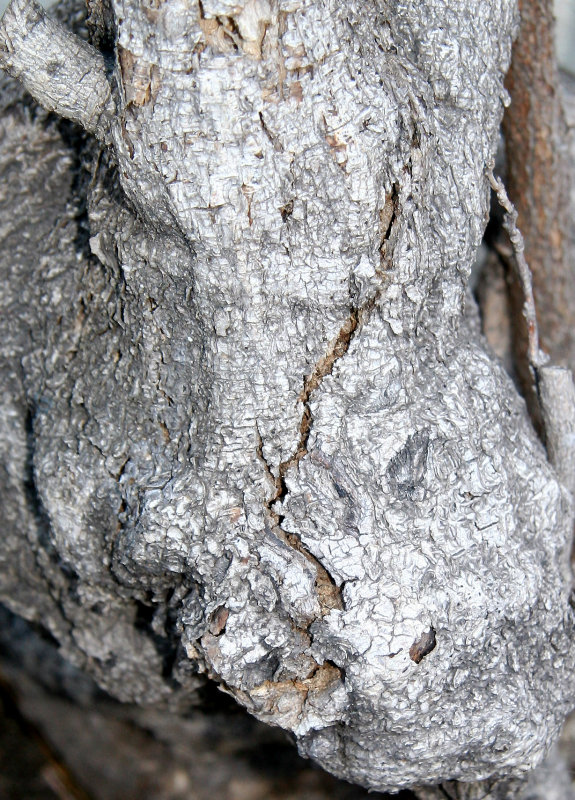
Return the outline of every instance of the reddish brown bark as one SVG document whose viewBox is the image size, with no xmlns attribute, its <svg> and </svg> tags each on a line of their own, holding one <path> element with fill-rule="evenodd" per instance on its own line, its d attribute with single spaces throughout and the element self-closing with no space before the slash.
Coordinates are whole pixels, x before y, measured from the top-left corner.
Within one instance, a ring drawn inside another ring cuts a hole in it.
<svg viewBox="0 0 575 800">
<path fill-rule="evenodd" d="M 554 362 L 575 367 L 575 278 L 572 254 L 570 192 L 571 165 L 567 147 L 567 130 L 559 89 L 559 76 L 555 51 L 553 5 L 552 0 L 520 0 L 521 23 L 519 36 L 514 45 L 512 65 L 506 83 L 513 102 L 505 115 L 503 126 L 506 144 L 507 180 L 509 194 L 519 213 L 518 224 L 524 236 L 527 259 L 531 268 L 542 343 Z"/>
</svg>

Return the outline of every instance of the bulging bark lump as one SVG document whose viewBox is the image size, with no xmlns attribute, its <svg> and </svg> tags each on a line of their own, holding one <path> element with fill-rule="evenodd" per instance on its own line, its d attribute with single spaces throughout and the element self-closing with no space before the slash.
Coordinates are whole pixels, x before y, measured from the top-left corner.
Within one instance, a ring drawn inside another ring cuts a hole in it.
<svg viewBox="0 0 575 800">
<path fill-rule="evenodd" d="M 569 556 L 573 505 L 530 425 L 522 400 L 478 333 L 467 292 L 468 274 L 488 216 L 489 189 L 484 167 L 494 156 L 516 10 L 508 0 L 409 3 L 272 0 L 93 4 L 94 41 L 115 41 L 113 57 L 84 42 L 46 61 L 42 37 L 57 51 L 70 37 L 32 3 L 14 0 L 0 26 L 0 62 L 43 102 L 98 137 L 60 147 L 56 164 L 68 200 L 54 207 L 35 251 L 34 234 L 2 262 L 23 294 L 6 292 L 8 309 L 19 308 L 20 326 L 3 337 L 7 386 L 3 407 L 6 537 L 2 584 L 2 601 L 22 615 L 42 620 L 72 659 L 123 700 L 177 702 L 205 673 L 260 719 L 293 732 L 301 752 L 341 777 L 376 789 L 519 774 L 541 762 L 570 707 L 573 642 Z M 48 172 L 49 119 L 20 117 L 6 104 L 1 164 L 20 154 L 31 181 Z M 77 151 L 94 158 L 89 180 L 67 186 Z M 84 245 L 72 234 L 84 199 Z M 15 181 L 8 190 L 25 209 L 26 186 Z M 85 87 L 97 87 L 88 107 Z"/>
</svg>

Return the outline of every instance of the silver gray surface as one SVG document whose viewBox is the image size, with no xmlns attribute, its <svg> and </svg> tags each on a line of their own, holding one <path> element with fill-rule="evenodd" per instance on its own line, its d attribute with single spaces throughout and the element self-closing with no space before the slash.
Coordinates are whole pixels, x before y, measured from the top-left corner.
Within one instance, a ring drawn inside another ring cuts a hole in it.
<svg viewBox="0 0 575 800">
<path fill-rule="evenodd" d="M 195 687 L 194 670 L 208 674 L 259 718 L 294 732 L 301 751 L 338 775 L 375 789 L 521 773 L 538 764 L 557 735 L 573 695 L 573 619 L 569 557 L 573 512 L 510 380 L 482 342 L 466 288 L 486 220 L 490 193 L 483 169 L 496 148 L 516 8 L 511 2 L 377 4 L 325 2 L 250 3 L 242 10 L 229 1 L 204 0 L 203 9 L 169 0 L 158 9 L 116 4 L 120 46 L 118 116 L 109 127 L 117 173 L 102 151 L 89 182 L 77 163 L 93 146 L 63 140 L 55 123 L 14 108 L 12 84 L 5 84 L 0 163 L 5 173 L 2 217 L 4 292 L 3 501 L 5 524 L 2 600 L 16 612 L 45 623 L 67 654 L 122 700 L 176 702 Z M 44 210 L 48 180 L 60 180 L 50 209 Z M 85 193 L 90 194 L 87 215 L 77 213 Z"/>
<path fill-rule="evenodd" d="M 557 44 L 559 60 L 562 68 L 571 72 L 575 72 L 575 3 L 571 0 L 556 0 L 555 5 L 555 11 L 558 23 L 557 26 Z M 8 0 L 0 0 L 0 15 L 8 5 Z M 53 3 L 50 0 L 41 0 L 41 5 L 48 9 Z"/>
</svg>

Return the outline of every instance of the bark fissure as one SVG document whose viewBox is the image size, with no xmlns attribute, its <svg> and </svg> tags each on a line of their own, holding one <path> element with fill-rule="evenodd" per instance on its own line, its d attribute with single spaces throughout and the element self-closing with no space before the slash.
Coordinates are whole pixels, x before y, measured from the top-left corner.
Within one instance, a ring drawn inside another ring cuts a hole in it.
<svg viewBox="0 0 575 800">
<path fill-rule="evenodd" d="M 275 485 L 275 492 L 266 502 L 266 508 L 276 526 L 276 530 L 284 542 L 303 555 L 314 564 L 317 572 L 316 585 L 318 596 L 323 616 L 333 609 L 343 609 L 344 605 L 340 588 L 323 564 L 305 547 L 299 536 L 282 529 L 283 516 L 274 510 L 274 506 L 284 500 L 289 491 L 285 479 L 288 470 L 297 465 L 308 453 L 308 442 L 313 420 L 310 405 L 311 394 L 319 387 L 326 376 L 332 373 L 335 363 L 346 354 L 359 323 L 368 305 L 371 309 L 376 301 L 372 298 L 360 308 L 352 308 L 348 318 L 331 344 L 329 350 L 317 363 L 311 374 L 304 379 L 304 384 L 298 399 L 304 406 L 300 424 L 298 445 L 290 457 L 279 464 L 277 477 L 272 471 L 263 454 L 263 442 L 258 430 L 258 455 L 264 464 L 267 473 Z"/>
<path fill-rule="evenodd" d="M 304 412 L 300 442 L 300 448 L 290 460 L 280 464 L 280 474 L 275 477 L 263 453 L 263 441 L 256 425 L 256 430 L 258 442 L 257 453 L 269 478 L 274 482 L 275 492 L 265 503 L 266 510 L 274 524 L 274 531 L 282 541 L 301 554 L 312 563 L 316 571 L 315 583 L 322 616 L 335 608 L 339 609 L 343 608 L 340 589 L 333 578 L 324 566 L 305 546 L 299 536 L 284 530 L 281 526 L 283 518 L 273 507 L 277 501 L 281 501 L 288 491 L 285 482 L 285 473 L 289 467 L 296 463 L 307 453 L 306 445 L 311 419 L 310 415 Z"/>
<path fill-rule="evenodd" d="M 383 291 L 382 281 L 374 293 L 361 306 L 351 307 L 348 317 L 331 343 L 326 354 L 319 359 L 311 373 L 304 378 L 303 387 L 298 399 L 304 406 L 300 424 L 298 445 L 290 457 L 279 463 L 275 476 L 263 453 L 263 441 L 258 428 L 257 433 L 258 444 L 257 449 L 258 456 L 264 465 L 267 474 L 275 487 L 275 492 L 266 502 L 266 508 L 283 540 L 313 563 L 317 571 L 316 585 L 323 616 L 335 608 L 344 609 L 342 590 L 320 561 L 303 544 L 299 536 L 282 529 L 283 516 L 274 510 L 274 506 L 283 502 L 289 491 L 286 482 L 286 476 L 289 470 L 297 465 L 308 453 L 308 442 L 313 420 L 310 404 L 312 394 L 319 388 L 324 378 L 332 373 L 336 362 L 345 356 L 359 327 L 366 323 Z M 389 246 L 399 215 L 399 188 L 396 183 L 386 198 L 385 204 L 380 213 L 382 236 L 379 248 L 382 263 L 388 264 L 392 256 Z M 385 274 L 379 274 L 380 281 Z"/>
<path fill-rule="evenodd" d="M 380 227 L 382 235 L 381 241 L 379 249 L 380 255 L 380 269 L 385 270 L 388 266 L 390 260 L 389 243 L 393 228 L 397 219 L 399 203 L 399 186 L 396 182 L 393 186 L 391 191 L 386 197 L 385 203 L 380 212 Z"/>
<path fill-rule="evenodd" d="M 316 700 L 317 696 L 334 684 L 342 680 L 343 670 L 331 661 L 327 660 L 320 664 L 316 664 L 305 678 L 294 678 L 278 681 L 268 680 L 255 687 L 255 693 L 269 694 L 272 698 L 277 699 L 296 693 L 293 701 L 298 700 L 301 706 L 302 713 L 309 700 Z"/>
</svg>

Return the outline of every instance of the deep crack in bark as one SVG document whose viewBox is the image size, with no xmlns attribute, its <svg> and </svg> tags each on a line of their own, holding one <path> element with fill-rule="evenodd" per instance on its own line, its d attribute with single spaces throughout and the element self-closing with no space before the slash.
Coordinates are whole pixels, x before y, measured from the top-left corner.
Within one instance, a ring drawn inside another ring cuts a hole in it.
<svg viewBox="0 0 575 800">
<path fill-rule="evenodd" d="M 287 469 L 298 462 L 307 452 L 306 444 L 312 419 L 306 406 L 300 429 L 300 441 L 297 452 L 287 461 L 283 462 L 279 465 L 279 476 L 274 476 L 268 463 L 263 454 L 263 442 L 258 429 L 257 432 L 258 444 L 257 453 L 264 466 L 266 473 L 273 482 L 276 490 L 274 495 L 265 502 L 265 507 L 274 523 L 274 533 L 283 541 L 295 550 L 299 552 L 314 565 L 316 572 L 315 584 L 321 609 L 322 617 L 334 608 L 342 609 L 343 605 L 339 588 L 330 574 L 317 558 L 309 551 L 305 547 L 300 538 L 296 534 L 285 531 L 281 526 L 283 518 L 273 508 L 275 503 L 282 500 L 287 493 L 287 489 L 284 478 Z"/>
<path fill-rule="evenodd" d="M 319 359 L 310 375 L 304 378 L 304 384 L 298 399 L 303 405 L 303 412 L 300 424 L 300 435 L 297 447 L 293 454 L 278 465 L 278 476 L 274 475 L 263 453 L 263 441 L 256 424 L 258 444 L 257 453 L 265 468 L 267 474 L 275 486 L 275 494 L 264 504 L 275 525 L 275 531 L 283 541 L 306 557 L 316 568 L 316 588 L 323 617 L 333 609 L 343 609 L 344 605 L 341 590 L 329 572 L 313 554 L 306 548 L 298 535 L 282 529 L 283 516 L 276 512 L 273 507 L 284 500 L 288 492 L 285 477 L 289 469 L 297 465 L 308 453 L 307 446 L 312 423 L 310 404 L 311 395 L 321 384 L 324 378 L 332 373 L 335 363 L 346 354 L 360 323 L 365 323 L 381 294 L 383 287 L 380 285 L 372 296 L 359 307 L 352 307 L 348 317 L 342 326 L 338 334 L 331 342 L 327 353 Z M 388 246 L 398 219 L 399 186 L 395 183 L 386 198 L 385 205 L 380 214 L 382 237 L 379 249 L 382 265 L 386 266 L 392 258 Z"/>
<path fill-rule="evenodd" d="M 362 309 L 352 308 L 348 318 L 331 344 L 327 354 L 318 361 L 313 371 L 304 381 L 304 386 L 298 398 L 304 408 L 300 425 L 300 438 L 295 452 L 278 466 L 278 475 L 274 476 L 263 454 L 263 442 L 258 430 L 258 454 L 265 466 L 267 473 L 275 484 L 275 493 L 266 503 L 266 507 L 276 526 L 276 532 L 285 543 L 305 556 L 316 568 L 316 588 L 323 617 L 333 609 L 343 609 L 343 602 L 340 588 L 324 566 L 304 545 L 298 535 L 281 529 L 282 517 L 272 507 L 278 502 L 282 502 L 288 492 L 285 477 L 289 469 L 297 464 L 308 452 L 307 446 L 312 420 L 309 403 L 312 392 L 318 388 L 325 376 L 331 374 L 335 362 L 346 354 L 358 325 Z"/>
</svg>

